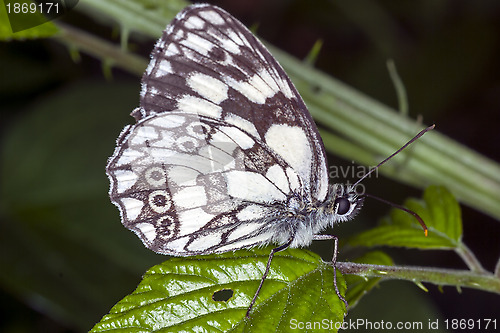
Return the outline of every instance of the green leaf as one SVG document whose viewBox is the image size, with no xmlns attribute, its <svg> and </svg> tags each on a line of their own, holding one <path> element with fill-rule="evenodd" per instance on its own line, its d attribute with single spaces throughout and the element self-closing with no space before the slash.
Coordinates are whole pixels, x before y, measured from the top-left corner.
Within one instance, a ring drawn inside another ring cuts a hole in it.
<svg viewBox="0 0 500 333">
<path fill-rule="evenodd" d="M 350 244 L 364 246 L 390 246 L 427 249 L 454 249 L 460 246 L 462 231 L 461 211 L 458 203 L 451 193 L 445 188 L 441 186 L 430 186 L 424 191 L 423 200 L 415 199 L 409 199 L 405 202 L 405 206 L 419 215 L 426 224 L 429 230 L 429 235 L 425 238 L 421 227 L 413 216 L 399 209 L 392 209 L 389 216 L 383 219 L 379 226 L 356 236 L 350 239 Z"/>
<path fill-rule="evenodd" d="M 381 278 L 367 278 L 360 276 L 350 274 L 345 277 L 348 288 L 346 294 L 346 299 L 348 302 L 350 309 L 356 306 L 361 298 L 369 291 L 377 285 Z M 358 263 L 363 263 L 375 265 L 393 265 L 393 261 L 388 255 L 383 252 L 379 251 L 372 251 L 352 261 Z"/>
<path fill-rule="evenodd" d="M 173 258 L 150 269 L 134 292 L 126 297 L 113 307 L 108 315 L 104 316 L 91 332 L 115 331 L 120 332 L 197 331 L 226 331 L 230 330 L 252 332 L 276 331 L 285 332 L 290 330 L 290 325 L 292 318 L 298 322 L 320 321 L 326 318 L 335 322 L 343 322 L 345 306 L 337 296 L 333 287 L 333 269 L 317 255 L 306 250 L 292 249 L 277 253 L 273 259 L 270 271 L 252 311 L 250 319 L 246 319 L 245 314 L 263 275 L 271 247 L 262 249 L 242 250 L 231 253 L 180 258 Z M 213 301 L 214 294 L 222 290 L 229 290 L 234 293 L 227 301 Z M 340 290 L 345 292 L 345 282 L 341 274 L 337 272 L 337 282 Z"/>
</svg>

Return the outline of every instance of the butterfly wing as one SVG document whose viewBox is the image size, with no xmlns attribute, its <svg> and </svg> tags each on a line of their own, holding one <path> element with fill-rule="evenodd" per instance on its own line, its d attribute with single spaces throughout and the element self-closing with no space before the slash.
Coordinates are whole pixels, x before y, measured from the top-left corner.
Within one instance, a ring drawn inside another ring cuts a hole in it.
<svg viewBox="0 0 500 333">
<path fill-rule="evenodd" d="M 118 146 L 106 167 L 111 182 L 110 197 L 120 210 L 123 224 L 138 234 L 146 246 L 159 253 L 182 255 L 221 252 L 275 242 L 286 243 L 294 228 L 278 227 L 289 211 L 304 203 L 311 203 L 324 200 L 327 192 L 327 167 L 323 145 L 316 127 L 298 93 L 281 67 L 260 42 L 239 22 L 223 10 L 209 5 L 193 5 L 178 14 L 154 48 L 151 61 L 142 80 L 141 105 L 132 113 L 138 122 L 124 130 L 117 142 Z"/>
<path fill-rule="evenodd" d="M 209 5 L 193 5 L 180 12 L 166 29 L 151 54 L 151 61 L 142 80 L 141 107 L 132 114 L 137 120 L 152 114 L 168 111 L 178 111 L 198 114 L 221 120 L 244 129 L 256 138 L 265 142 L 288 162 L 300 175 L 308 192 L 313 200 L 323 201 L 326 197 L 328 185 L 326 156 L 320 135 L 302 99 L 283 69 L 269 52 L 245 26 L 222 9 Z"/>
<path fill-rule="evenodd" d="M 126 128 L 119 139 L 120 143 L 106 169 L 111 180 L 110 196 L 121 212 L 123 224 L 135 232 L 149 248 L 159 253 L 179 255 L 220 252 L 266 244 L 283 236 L 286 242 L 288 236 L 275 232 L 280 223 L 275 218 L 282 213 L 283 205 L 276 205 L 277 202 L 288 203 L 291 193 L 299 193 L 303 187 L 299 176 L 279 156 L 236 126 L 202 116 L 172 111 L 146 118 L 133 126 Z"/>
</svg>

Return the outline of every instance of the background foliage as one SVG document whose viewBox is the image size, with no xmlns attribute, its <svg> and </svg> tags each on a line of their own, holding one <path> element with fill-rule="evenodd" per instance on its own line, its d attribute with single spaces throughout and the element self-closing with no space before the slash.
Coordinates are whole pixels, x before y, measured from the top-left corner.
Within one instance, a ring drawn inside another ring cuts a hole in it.
<svg viewBox="0 0 500 333">
<path fill-rule="evenodd" d="M 0 49 L 1 170 L 0 233 L 0 308 L 6 319 L 0 325 L 1 332 L 38 331 L 87 331 L 121 298 L 135 289 L 142 275 L 148 268 L 166 259 L 145 249 L 135 236 L 120 225 L 117 210 L 109 203 L 104 166 L 121 128 L 133 120 L 127 115 L 138 103 L 139 77 L 118 69 L 108 70 L 101 60 L 71 51 L 57 39 L 2 42 Z M 414 3 L 390 1 L 313 1 L 264 2 L 214 1 L 250 26 L 258 22 L 258 34 L 270 43 L 299 58 L 305 58 L 317 40 L 322 39 L 323 45 L 314 66 L 384 103 L 398 109 L 397 99 L 385 65 L 387 58 L 393 58 L 407 90 L 411 117 L 423 116 L 424 123 L 436 123 L 438 131 L 496 161 L 500 161 L 498 125 L 500 121 L 499 72 L 500 4 L 493 0 L 477 2 L 428 0 Z M 396 321 L 441 318 L 487 318 L 497 315 L 499 296 L 465 289 L 459 294 L 452 288 L 444 288 L 444 294 L 431 285 L 427 295 L 410 283 L 388 282 L 375 289 L 350 313 L 349 317 Z M 98 3 L 135 3 L 130 1 L 98 2 L 86 0 L 56 23 L 64 22 L 116 44 L 131 31 L 144 31 L 150 22 L 137 22 L 137 26 L 122 26 L 110 21 L 106 7 L 96 7 Z M 480 212 L 463 205 L 464 241 L 477 255 L 485 268 L 492 272 L 500 253 L 499 222 Z M 465 268 L 459 258 L 452 254 L 398 250 L 389 252 L 397 263 Z M 380 176 L 364 183 L 370 193 L 400 203 L 409 195 L 420 197 L 420 191 Z M 370 229 L 388 208 L 369 201 L 355 222 L 340 226 L 332 232 L 344 239 L 360 230 Z M 146 58 L 155 42 L 150 36 L 132 33 L 129 48 Z M 320 242 L 311 248 L 328 258 L 332 250 Z M 330 165 L 352 164 L 330 155 Z M 173 15 L 184 4 L 168 1 Z M 341 256 L 347 260 L 353 253 L 341 247 Z M 478 187 L 489 187 L 489 183 L 479 183 Z"/>
</svg>

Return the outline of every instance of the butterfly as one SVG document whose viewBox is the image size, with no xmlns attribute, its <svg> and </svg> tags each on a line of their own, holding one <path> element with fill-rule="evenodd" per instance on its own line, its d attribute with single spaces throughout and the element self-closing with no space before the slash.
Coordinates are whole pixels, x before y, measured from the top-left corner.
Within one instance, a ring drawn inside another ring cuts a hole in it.
<svg viewBox="0 0 500 333">
<path fill-rule="evenodd" d="M 334 275 L 337 250 L 337 237 L 319 234 L 326 228 L 353 218 L 363 205 L 363 197 L 356 193 L 354 187 L 342 184 L 329 184 L 325 149 L 317 128 L 304 102 L 284 70 L 260 41 L 240 22 L 224 10 L 208 4 L 195 4 L 187 7 L 174 18 L 155 45 L 150 62 L 142 79 L 140 106 L 131 113 L 137 123 L 125 127 L 117 140 L 117 146 L 105 169 L 111 182 L 109 194 L 112 201 L 120 210 L 123 225 L 137 234 L 145 246 L 157 253 L 175 256 L 188 256 L 218 253 L 273 244 L 277 246 L 270 253 L 264 275 L 247 312 L 248 316 L 267 275 L 274 254 L 289 247 L 306 247 L 314 240 L 334 240 Z M 347 304 L 338 289 L 334 278 L 337 295 Z"/>
</svg>

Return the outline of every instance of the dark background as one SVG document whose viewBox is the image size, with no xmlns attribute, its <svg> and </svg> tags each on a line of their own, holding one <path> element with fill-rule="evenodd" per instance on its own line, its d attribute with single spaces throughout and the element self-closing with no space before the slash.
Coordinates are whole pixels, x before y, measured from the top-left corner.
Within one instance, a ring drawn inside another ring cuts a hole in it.
<svg viewBox="0 0 500 333">
<path fill-rule="evenodd" d="M 76 332 L 88 330 L 119 300 L 134 289 L 147 268 L 166 259 L 147 251 L 134 235 L 121 226 L 118 213 L 107 197 L 108 182 L 104 172 L 107 157 L 112 153 L 115 139 L 123 126 L 133 121 L 127 114 L 138 104 L 140 78 L 114 68 L 111 79 L 104 78 L 101 61 L 82 53 L 79 61 L 73 62 L 67 47 L 52 39 L 0 44 L 0 143 L 1 147 L 0 256 L 0 332 Z M 393 58 L 407 90 L 411 117 L 422 116 L 425 124 L 436 123 L 438 131 L 500 163 L 500 69 L 500 2 L 494 0 L 476 1 L 438 0 L 417 1 L 227 1 L 210 2 L 222 7 L 249 26 L 258 24 L 258 36 L 298 58 L 305 58 L 315 42 L 320 39 L 325 42 L 316 62 L 316 67 L 384 103 L 397 109 L 397 97 L 386 68 L 386 59 Z M 500 326 L 500 299 L 498 295 L 467 289 L 457 292 L 456 288 L 427 285 L 429 292 L 425 293 L 409 282 L 384 282 L 352 311 L 348 318 L 368 318 L 373 321 L 426 321 L 437 319 L 472 319 L 495 318 Z M 463 205 L 464 240 L 487 269 L 492 271 L 500 255 L 500 222 Z M 456 254 L 442 251 L 415 251 L 400 249 L 387 249 L 397 263 L 456 268 L 466 268 Z M 383 177 L 368 179 L 365 185 L 370 193 L 398 203 L 408 196 L 421 196 L 421 190 L 402 185 Z M 343 238 L 358 230 L 366 230 L 389 210 L 385 205 L 368 201 L 358 219 L 331 231 Z M 76 10 L 61 19 L 116 42 L 117 34 Z M 147 57 L 155 41 L 132 37 L 131 48 Z M 328 253 L 328 246 L 316 243 L 311 249 Z M 350 163 L 330 155 L 330 165 Z"/>
</svg>

